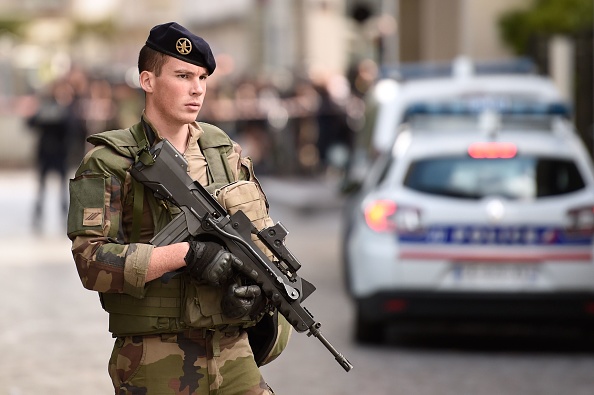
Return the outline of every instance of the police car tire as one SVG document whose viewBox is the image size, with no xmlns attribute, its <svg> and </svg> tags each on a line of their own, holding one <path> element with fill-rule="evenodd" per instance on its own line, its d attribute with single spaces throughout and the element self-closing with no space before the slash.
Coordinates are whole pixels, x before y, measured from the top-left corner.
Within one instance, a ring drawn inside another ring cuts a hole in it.
<svg viewBox="0 0 594 395">
<path fill-rule="evenodd" d="M 385 331 L 384 326 L 380 323 L 367 321 L 362 318 L 360 313 L 357 313 L 355 325 L 355 341 L 362 344 L 381 344 L 384 340 L 384 335 Z"/>
</svg>

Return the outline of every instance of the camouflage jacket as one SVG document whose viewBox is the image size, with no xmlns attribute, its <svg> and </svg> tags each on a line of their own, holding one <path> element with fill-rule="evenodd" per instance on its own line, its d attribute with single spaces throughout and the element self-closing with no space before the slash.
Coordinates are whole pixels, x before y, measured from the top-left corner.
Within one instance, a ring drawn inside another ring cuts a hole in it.
<svg viewBox="0 0 594 395">
<path fill-rule="evenodd" d="M 133 213 L 133 180 L 128 170 L 134 162 L 139 150 L 137 139 L 139 135 L 146 139 L 141 122 L 129 129 L 107 132 L 88 137 L 88 141 L 96 145 L 84 158 L 70 184 L 71 204 L 68 219 L 68 236 L 73 242 L 72 250 L 80 278 L 85 288 L 103 293 L 124 293 L 137 297 L 143 297 L 146 284 L 145 280 L 148 264 L 154 247 L 147 242 L 178 212 L 177 208 L 151 198 L 150 194 L 145 195 L 139 240 L 131 240 Z M 241 164 L 237 150 L 229 146 L 229 157 L 234 156 L 234 161 L 237 165 L 232 171 L 232 177 L 239 179 L 245 178 L 245 171 L 241 171 Z M 195 124 L 196 130 L 201 131 L 200 125 Z"/>
<path fill-rule="evenodd" d="M 153 248 L 148 242 L 180 210 L 162 201 L 158 201 L 149 193 L 144 194 L 140 230 L 135 241 L 132 236 L 135 200 L 134 196 L 135 184 L 128 170 L 135 161 L 146 138 L 142 122 L 129 129 L 105 132 L 89 137 L 88 141 L 96 145 L 85 157 L 70 184 L 71 203 L 68 219 L 68 235 L 72 242 L 72 252 L 81 281 L 86 288 L 100 292 L 104 306 L 110 314 L 110 330 L 116 335 L 123 335 L 174 332 L 184 329 L 196 314 L 183 305 L 194 305 L 193 300 L 201 301 L 198 312 L 212 315 L 206 322 L 199 317 L 191 326 L 205 327 L 222 323 L 211 310 L 219 305 L 219 294 L 196 286 L 189 287 L 186 278 L 171 280 L 167 287 L 158 280 L 147 283 L 145 279 Z M 241 157 L 241 151 L 225 133 L 211 125 L 193 124 L 190 144 L 198 142 L 204 155 L 215 160 L 208 160 L 208 190 L 220 186 L 212 173 L 226 173 L 227 182 L 255 178 L 249 159 Z M 254 336 L 255 353 L 260 354 L 257 360 L 261 365 L 274 359 L 285 349 L 292 331 L 285 318 L 275 313 L 273 321 L 263 320 L 250 330 Z M 155 299 L 160 306 L 162 314 L 144 314 L 144 308 L 155 304 Z M 204 128 L 210 131 L 208 138 L 199 138 Z M 212 165 L 220 167 L 215 172 L 211 171 Z M 137 311 L 130 315 L 130 305 Z M 247 327 L 255 323 L 241 322 Z M 190 312 L 184 315 L 184 309 Z"/>
</svg>

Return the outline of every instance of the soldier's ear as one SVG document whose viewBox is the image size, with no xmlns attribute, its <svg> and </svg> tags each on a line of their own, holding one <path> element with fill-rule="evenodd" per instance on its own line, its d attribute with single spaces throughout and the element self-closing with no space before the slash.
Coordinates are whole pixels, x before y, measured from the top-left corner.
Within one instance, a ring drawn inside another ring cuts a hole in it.
<svg viewBox="0 0 594 395">
<path fill-rule="evenodd" d="M 140 85 L 143 90 L 148 93 L 152 93 L 154 88 L 154 80 L 155 76 L 154 73 L 145 70 L 140 73 L 139 80 Z"/>
</svg>

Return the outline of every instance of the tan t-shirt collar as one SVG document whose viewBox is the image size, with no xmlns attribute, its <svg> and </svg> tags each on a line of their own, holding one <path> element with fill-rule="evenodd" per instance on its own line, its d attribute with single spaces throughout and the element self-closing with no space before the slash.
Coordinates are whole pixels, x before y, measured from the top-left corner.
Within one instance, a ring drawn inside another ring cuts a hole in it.
<svg viewBox="0 0 594 395">
<path fill-rule="evenodd" d="M 189 132 L 189 136 L 186 147 L 186 151 L 190 147 L 191 147 L 195 144 L 197 144 L 197 140 L 201 137 L 204 132 L 197 122 L 195 121 L 188 125 Z M 163 140 L 158 130 L 154 126 L 148 118 L 143 109 L 142 117 L 142 121 L 146 123 L 151 129 L 154 133 L 155 140 L 153 144 L 159 141 Z M 149 133 L 146 130 L 145 133 Z M 149 138 L 151 136 L 146 136 Z"/>
</svg>

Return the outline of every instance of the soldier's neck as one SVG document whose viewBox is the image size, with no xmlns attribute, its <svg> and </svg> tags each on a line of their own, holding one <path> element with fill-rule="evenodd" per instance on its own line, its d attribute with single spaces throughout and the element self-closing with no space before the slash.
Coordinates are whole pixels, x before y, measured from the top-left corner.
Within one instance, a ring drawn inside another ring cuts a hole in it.
<svg viewBox="0 0 594 395">
<path fill-rule="evenodd" d="M 173 132 L 159 132 L 162 139 L 167 139 L 182 155 L 186 151 L 188 143 L 189 135 L 190 135 L 189 130 L 189 126 L 186 124 L 179 129 Z"/>
<path fill-rule="evenodd" d="M 145 113 L 145 119 L 149 122 L 157 136 L 163 139 L 167 139 L 179 152 L 184 153 L 187 147 L 190 132 L 188 124 L 176 125 L 169 122 L 163 121 L 159 118 L 154 119 Z"/>
</svg>

